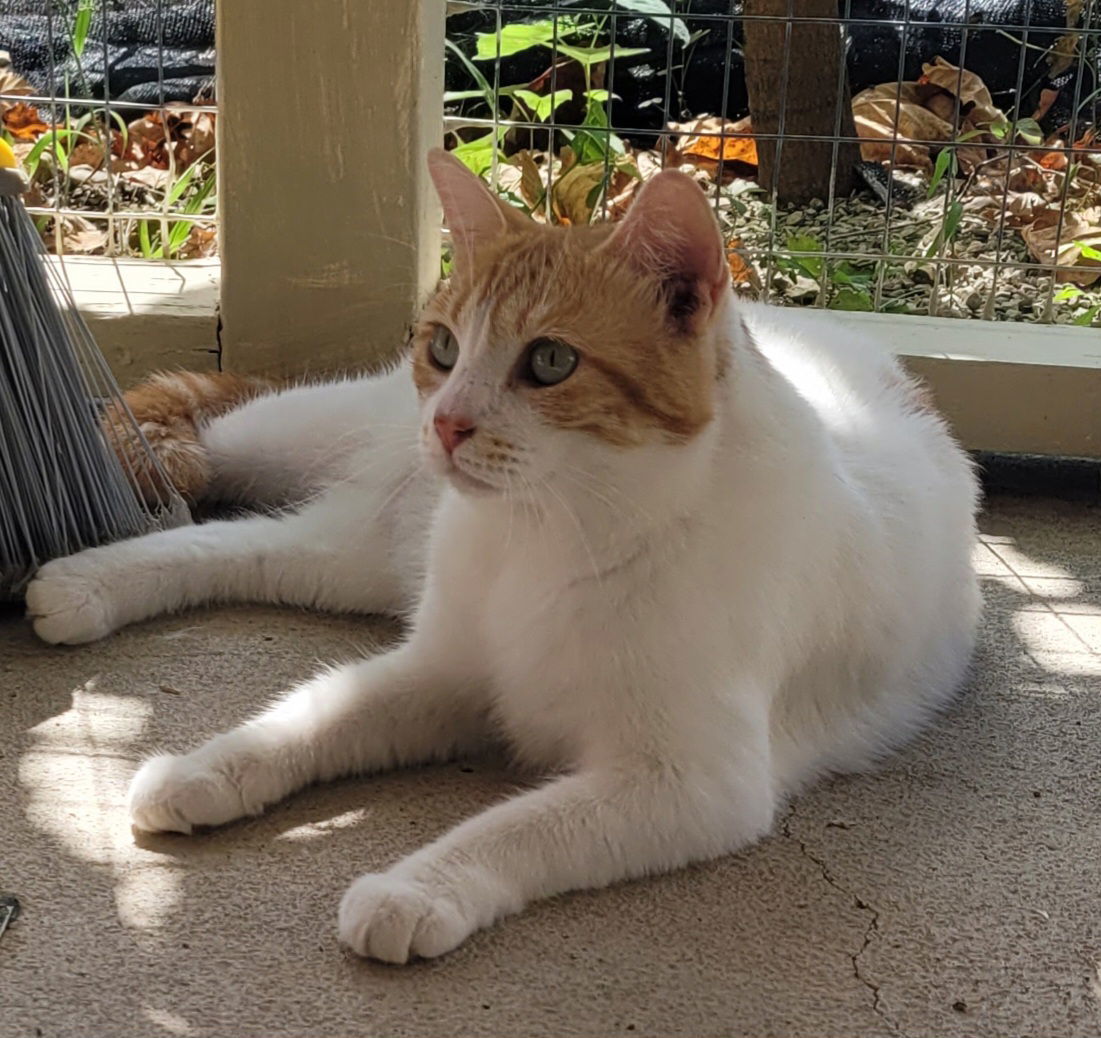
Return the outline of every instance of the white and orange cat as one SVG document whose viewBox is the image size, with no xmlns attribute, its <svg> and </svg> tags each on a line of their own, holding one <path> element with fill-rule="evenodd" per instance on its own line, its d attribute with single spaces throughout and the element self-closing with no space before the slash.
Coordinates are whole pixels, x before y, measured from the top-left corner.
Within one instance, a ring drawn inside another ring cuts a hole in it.
<svg viewBox="0 0 1101 1038">
<path fill-rule="evenodd" d="M 157 613 L 220 599 L 283 602 L 328 609 L 413 613 L 408 637 L 393 652 L 321 673 L 262 714 L 185 755 L 153 757 L 133 777 L 129 811 L 137 828 L 186 832 L 253 814 L 312 782 L 455 756 L 502 736 L 518 759 L 554 777 L 480 814 L 380 874 L 362 875 L 342 898 L 339 936 L 358 953 L 391 962 L 440 954 L 535 899 L 668 869 L 746 847 L 770 830 L 785 799 L 819 775 L 865 768 L 913 734 L 948 702 L 966 671 L 981 601 L 970 565 L 977 483 L 967 459 L 884 348 L 813 316 L 734 301 L 720 234 L 702 191 L 675 171 L 654 177 L 618 226 L 589 229 L 538 226 L 502 204 L 454 159 L 435 151 L 429 162 L 456 244 L 456 274 L 428 305 L 414 335 L 411 372 L 263 394 L 194 431 L 212 496 L 256 504 L 301 503 L 287 511 L 161 533 L 46 564 L 27 594 L 37 632 L 49 642 L 83 642 Z"/>
</svg>

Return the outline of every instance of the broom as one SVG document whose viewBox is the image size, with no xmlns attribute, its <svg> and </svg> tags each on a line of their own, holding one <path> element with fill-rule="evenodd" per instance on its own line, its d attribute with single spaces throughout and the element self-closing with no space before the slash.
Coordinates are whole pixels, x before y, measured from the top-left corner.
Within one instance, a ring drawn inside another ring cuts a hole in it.
<svg viewBox="0 0 1101 1038">
<path fill-rule="evenodd" d="M 49 261 L 35 227 L 18 196 L 29 186 L 10 147 L 0 138 L 0 600 L 18 597 L 34 572 L 43 562 L 89 547 L 190 521 L 188 510 L 148 448 L 84 322 L 79 315 L 66 284 Z M 154 492 L 139 496 L 129 457 L 145 458 L 144 479 L 155 473 Z"/>
</svg>

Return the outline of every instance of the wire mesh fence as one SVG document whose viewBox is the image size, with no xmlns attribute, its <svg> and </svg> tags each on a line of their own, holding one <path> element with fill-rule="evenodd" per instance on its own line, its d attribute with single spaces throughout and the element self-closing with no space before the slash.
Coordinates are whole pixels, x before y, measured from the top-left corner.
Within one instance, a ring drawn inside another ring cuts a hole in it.
<svg viewBox="0 0 1101 1038">
<path fill-rule="evenodd" d="M 33 184 L 24 199 L 49 250 L 61 254 L 141 256 L 154 260 L 208 257 L 216 252 L 215 106 L 213 102 L 214 50 L 214 0 L 0 0 L 0 131 L 15 150 Z"/>
<path fill-rule="evenodd" d="M 1101 15 L 1099 0 L 570 0 L 453 0 L 448 4 L 445 111 L 447 145 L 510 202 L 549 222 L 574 223 L 619 218 L 646 177 L 671 165 L 692 174 L 710 195 L 725 233 L 733 281 L 745 295 L 790 305 L 1082 325 L 1101 324 Z"/>
</svg>

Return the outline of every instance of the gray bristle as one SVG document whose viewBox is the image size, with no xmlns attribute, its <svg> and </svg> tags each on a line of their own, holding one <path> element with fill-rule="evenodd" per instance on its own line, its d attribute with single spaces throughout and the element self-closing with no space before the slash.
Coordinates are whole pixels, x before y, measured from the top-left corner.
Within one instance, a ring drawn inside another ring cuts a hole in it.
<svg viewBox="0 0 1101 1038">
<path fill-rule="evenodd" d="M 186 505 L 153 457 L 129 411 L 122 407 L 122 395 L 74 304 L 67 287 L 50 262 L 31 219 L 17 198 L 0 197 L 0 599 L 18 596 L 38 566 L 48 560 L 86 548 L 190 521 Z M 108 437 L 127 441 L 132 450 L 145 450 L 161 483 L 155 504 L 146 505 Z M 113 400 L 125 417 L 105 433 L 101 425 L 101 408 Z"/>
</svg>

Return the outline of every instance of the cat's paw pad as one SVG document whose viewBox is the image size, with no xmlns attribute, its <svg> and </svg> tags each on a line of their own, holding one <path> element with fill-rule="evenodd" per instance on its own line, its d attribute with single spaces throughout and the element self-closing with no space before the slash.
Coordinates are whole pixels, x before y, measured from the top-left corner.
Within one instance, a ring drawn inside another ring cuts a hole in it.
<svg viewBox="0 0 1101 1038">
<path fill-rule="evenodd" d="M 454 902 L 431 894 L 423 885 L 388 874 L 366 874 L 354 882 L 345 894 L 340 906 L 338 924 L 339 938 L 359 955 L 397 964 L 404 964 L 412 957 L 432 958 L 453 950 L 475 929 Z"/>
<path fill-rule="evenodd" d="M 247 807 L 240 788 L 223 774 L 198 761 L 193 755 L 177 756 L 163 755 L 147 760 L 133 777 L 129 792 L 129 816 L 134 827 L 149 832 L 175 832 L 190 834 L 195 826 L 217 826 L 257 811 Z"/>
<path fill-rule="evenodd" d="M 26 591 L 27 614 L 31 618 L 38 637 L 51 644 L 80 644 L 100 639 L 113 631 L 116 625 L 103 585 L 76 556 L 51 561 L 39 569 Z"/>
</svg>

